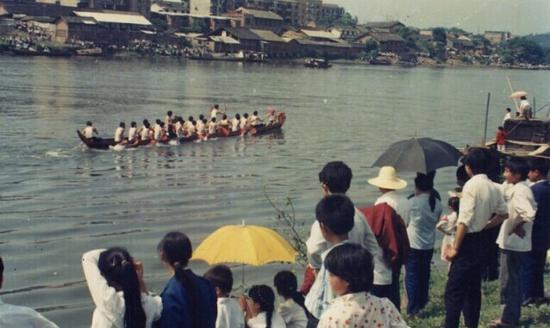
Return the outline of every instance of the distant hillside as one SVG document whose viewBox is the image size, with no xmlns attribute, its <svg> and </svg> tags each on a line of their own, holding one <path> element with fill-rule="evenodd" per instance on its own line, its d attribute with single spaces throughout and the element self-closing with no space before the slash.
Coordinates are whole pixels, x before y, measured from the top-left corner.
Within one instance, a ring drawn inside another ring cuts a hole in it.
<svg viewBox="0 0 550 328">
<path fill-rule="evenodd" d="M 527 36 L 527 38 L 536 42 L 541 46 L 545 48 L 550 48 L 550 33 L 544 33 L 546 34 L 541 34 L 531 35 Z"/>
</svg>

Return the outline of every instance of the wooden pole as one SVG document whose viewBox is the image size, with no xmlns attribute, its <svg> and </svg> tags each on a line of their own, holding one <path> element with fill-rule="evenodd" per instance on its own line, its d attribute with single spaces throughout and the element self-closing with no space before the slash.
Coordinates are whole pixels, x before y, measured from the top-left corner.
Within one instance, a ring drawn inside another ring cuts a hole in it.
<svg viewBox="0 0 550 328">
<path fill-rule="evenodd" d="M 537 113 L 536 106 L 536 97 L 533 97 L 533 99 L 532 114 L 534 119 L 536 116 L 536 111 Z"/>
<path fill-rule="evenodd" d="M 489 91 L 487 98 L 486 109 L 485 118 L 484 133 L 482 141 L 482 146 L 485 146 L 486 142 L 488 125 L 488 116 L 489 112 L 490 104 L 491 93 Z"/>
</svg>

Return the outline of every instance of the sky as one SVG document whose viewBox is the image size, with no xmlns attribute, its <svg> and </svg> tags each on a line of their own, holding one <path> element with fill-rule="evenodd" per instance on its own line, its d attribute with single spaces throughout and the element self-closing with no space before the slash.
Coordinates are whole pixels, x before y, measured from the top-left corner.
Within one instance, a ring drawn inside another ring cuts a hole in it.
<svg viewBox="0 0 550 328">
<path fill-rule="evenodd" d="M 516 35 L 522 35 L 542 33 L 550 33 L 550 0 L 324 0 L 323 2 L 341 5 L 354 16 L 358 16 L 360 22 L 373 21 L 398 20 L 407 25 L 422 28 L 442 26 L 443 27 L 458 27 L 470 32 L 482 32 L 488 30 L 496 30 L 509 31 Z"/>
</svg>

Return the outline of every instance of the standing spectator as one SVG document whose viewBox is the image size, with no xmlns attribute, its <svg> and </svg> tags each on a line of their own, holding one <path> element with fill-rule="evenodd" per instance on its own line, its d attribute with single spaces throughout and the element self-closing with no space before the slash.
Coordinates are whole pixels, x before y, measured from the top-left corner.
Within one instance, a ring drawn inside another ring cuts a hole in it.
<svg viewBox="0 0 550 328">
<path fill-rule="evenodd" d="M 502 125 L 503 123 L 503 127 L 506 121 L 512 119 L 512 117 L 511 108 L 506 108 L 506 113 L 503 120 Z"/>
<path fill-rule="evenodd" d="M 208 270 L 204 275 L 204 278 L 208 280 L 215 289 L 217 300 L 217 309 L 216 328 L 244 328 L 245 326 L 243 313 L 236 299 L 231 298 L 230 295 L 233 285 L 233 276 L 230 268 L 225 265 L 215 265 Z"/>
<path fill-rule="evenodd" d="M 507 215 L 507 209 L 501 192 L 486 175 L 489 160 L 484 150 L 476 148 L 469 151 L 464 161 L 466 171 L 471 178 L 466 183 L 463 189 L 459 212 L 458 222 L 454 246 L 449 248 L 447 259 L 452 262 L 449 273 L 445 293 L 445 307 L 446 311 L 445 328 L 458 328 L 462 311 L 464 312 L 465 326 L 472 328 L 478 327 L 481 302 L 481 261 L 483 250 L 483 236 L 480 232 L 487 227 L 499 224 Z"/>
<path fill-rule="evenodd" d="M 497 150 L 500 152 L 505 152 L 506 148 L 505 150 L 506 138 L 507 134 L 503 127 L 499 125 L 498 130 L 496 136 L 496 140 Z"/>
<path fill-rule="evenodd" d="M 186 268 L 189 260 L 192 256 L 192 248 L 190 240 L 186 235 L 180 232 L 170 232 L 164 236 L 157 248 L 161 261 L 171 276 L 164 290 L 161 294 L 163 307 L 161 319 L 155 323 L 155 328 L 214 328 L 217 315 L 217 306 L 216 295 L 214 289 L 209 281 L 194 274 L 191 270 Z"/>
<path fill-rule="evenodd" d="M 373 231 L 384 254 L 385 263 L 391 267 L 392 277 L 390 285 L 380 285 L 375 282 L 372 291 L 373 295 L 380 297 L 387 297 L 393 302 L 397 309 L 400 309 L 400 282 L 401 267 L 406 262 L 409 249 L 409 241 L 407 236 L 405 220 L 409 219 L 409 207 L 408 200 L 396 191 L 407 187 L 407 182 L 397 177 L 395 168 L 387 166 L 381 168 L 377 177 L 368 180 L 368 183 L 379 188 L 379 190 L 382 194 L 376 201 L 374 207 L 362 209 L 372 230 Z"/>
<path fill-rule="evenodd" d="M 527 97 L 525 96 L 523 96 L 519 99 L 521 99 L 519 107 L 519 110 L 520 116 L 526 119 L 530 119 L 532 116 L 532 109 L 531 105 L 527 99 Z"/>
<path fill-rule="evenodd" d="M 513 186 L 510 192 L 511 197 L 508 203 L 508 217 L 502 224 L 497 241 L 500 248 L 500 288 L 502 311 L 500 319 L 492 322 L 489 327 L 508 327 L 518 325 L 521 314 L 521 284 L 520 273 L 523 256 L 531 250 L 531 238 L 533 223 L 536 213 L 536 205 L 533 194 L 526 182 L 529 170 L 527 162 L 518 158 L 511 158 L 505 165 L 504 176 L 507 182 Z"/>
<path fill-rule="evenodd" d="M 0 327 L 5 328 L 58 328 L 57 325 L 47 319 L 39 313 L 32 309 L 27 307 L 13 305 L 4 303 L 0 299 Z M 0 256 L 0 290 L 4 281 L 4 264 L 2 259 Z"/>
<path fill-rule="evenodd" d="M 248 299 L 243 295 L 240 300 L 241 307 L 244 312 L 248 328 L 286 328 L 285 323 L 279 314 L 275 310 L 275 296 L 272 289 L 266 285 L 256 285 L 251 287 L 248 293 Z"/>
<path fill-rule="evenodd" d="M 349 243 L 332 249 L 328 254 L 325 260 L 325 265 L 330 275 L 330 285 L 333 292 L 337 297 L 331 304 L 327 311 L 322 315 L 318 328 L 345 328 L 370 327 L 407 328 L 407 325 L 393 304 L 387 298 L 379 298 L 369 293 L 373 282 L 373 270 L 372 255 L 364 248 L 356 244 Z"/>
<path fill-rule="evenodd" d="M 442 213 L 442 208 L 441 203 L 433 190 L 433 182 L 427 175 L 418 175 L 415 180 L 415 195 L 410 200 L 410 211 L 407 230 L 410 246 L 406 268 L 405 285 L 408 299 L 407 308 L 407 313 L 411 316 L 417 315 L 424 307 L 428 303 L 428 298 L 431 263 L 435 240 L 436 225 Z"/>
<path fill-rule="evenodd" d="M 544 159 L 536 159 L 531 164 L 528 176 L 531 183 L 531 187 L 537 207 L 537 210 L 533 225 L 532 234 L 532 250 L 525 255 L 523 260 L 521 276 L 524 305 L 540 302 L 544 300 L 544 271 L 547 251 L 550 247 L 550 184 L 547 179 L 549 169 Z"/>
<path fill-rule="evenodd" d="M 359 244 L 366 248 L 373 255 L 375 263 L 374 280 L 375 284 L 388 286 L 392 283 L 391 268 L 384 259 L 384 255 L 379 245 L 375 236 L 361 211 L 354 207 L 353 227 L 349 234 L 349 241 Z M 318 175 L 322 194 L 327 197 L 333 194 L 345 194 L 350 187 L 352 179 L 352 170 L 344 162 L 338 161 L 334 161 L 326 164 Z M 310 286 L 305 286 L 305 282 L 310 281 L 312 284 L 314 279 L 313 273 L 321 269 L 322 263 L 321 254 L 325 252 L 330 248 L 330 244 L 324 237 L 321 231 L 320 225 L 317 219 L 312 225 L 309 238 L 306 243 L 309 259 L 309 263 L 301 290 L 302 292 L 306 292 Z"/>
</svg>

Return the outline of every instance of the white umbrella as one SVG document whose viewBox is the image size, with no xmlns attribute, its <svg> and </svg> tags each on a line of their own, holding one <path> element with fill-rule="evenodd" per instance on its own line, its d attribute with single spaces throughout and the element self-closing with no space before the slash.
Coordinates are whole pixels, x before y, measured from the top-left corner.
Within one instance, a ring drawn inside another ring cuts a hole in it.
<svg viewBox="0 0 550 328">
<path fill-rule="evenodd" d="M 529 94 L 525 91 L 514 91 L 509 97 L 513 99 L 520 99 L 520 98 L 525 96 L 525 97 Z"/>
</svg>

